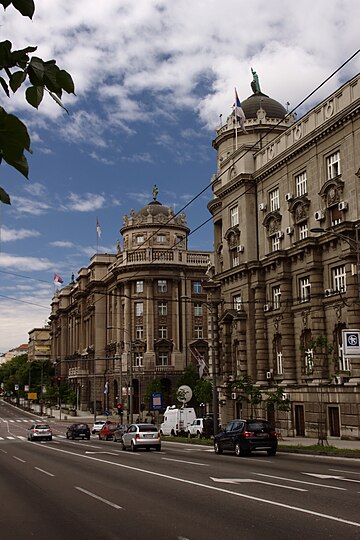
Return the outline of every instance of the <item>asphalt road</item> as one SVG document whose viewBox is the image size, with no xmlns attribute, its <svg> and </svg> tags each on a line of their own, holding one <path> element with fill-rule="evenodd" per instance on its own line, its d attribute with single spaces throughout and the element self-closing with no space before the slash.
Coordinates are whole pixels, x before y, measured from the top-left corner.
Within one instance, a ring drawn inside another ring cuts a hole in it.
<svg viewBox="0 0 360 540">
<path fill-rule="evenodd" d="M 52 442 L 27 442 L 27 429 L 34 417 L 0 401 L 0 540 L 21 540 L 28 538 L 59 540 L 72 538 L 78 540 L 136 539 L 140 538 L 189 540 L 250 539 L 302 539 L 310 536 L 317 539 L 360 539 L 360 460 L 280 453 L 272 458 L 263 453 L 242 458 L 231 454 L 215 455 L 212 448 L 164 441 L 161 452 L 123 452 L 119 443 L 100 441 L 94 435 L 90 441 L 70 441 L 65 438 L 66 423 L 51 420 L 54 436 Z"/>
</svg>

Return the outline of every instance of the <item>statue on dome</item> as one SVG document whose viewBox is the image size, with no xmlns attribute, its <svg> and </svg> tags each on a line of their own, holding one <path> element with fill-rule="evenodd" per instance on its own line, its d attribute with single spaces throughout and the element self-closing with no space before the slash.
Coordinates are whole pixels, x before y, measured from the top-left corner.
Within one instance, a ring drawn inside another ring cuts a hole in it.
<svg viewBox="0 0 360 540">
<path fill-rule="evenodd" d="M 155 202 L 157 199 L 157 195 L 158 197 L 159 190 L 156 184 L 155 184 L 152 191 L 153 199 Z"/>
<path fill-rule="evenodd" d="M 254 94 L 259 93 L 261 92 L 260 87 L 259 78 L 256 72 L 251 67 L 252 76 L 253 74 L 253 79 L 251 83 L 251 87 L 253 91 Z"/>
</svg>

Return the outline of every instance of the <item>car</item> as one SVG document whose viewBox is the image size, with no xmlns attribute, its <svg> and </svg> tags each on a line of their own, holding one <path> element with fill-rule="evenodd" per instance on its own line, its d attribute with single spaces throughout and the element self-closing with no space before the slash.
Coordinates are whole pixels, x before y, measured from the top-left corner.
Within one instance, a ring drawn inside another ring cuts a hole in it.
<svg viewBox="0 0 360 540">
<path fill-rule="evenodd" d="M 113 441 L 116 442 L 122 442 L 122 438 L 123 434 L 127 431 L 128 427 L 128 425 L 124 424 L 118 424 L 116 427 L 116 428 L 113 433 Z"/>
<path fill-rule="evenodd" d="M 99 440 L 113 440 L 114 434 L 115 431 L 117 427 L 117 423 L 112 423 L 106 422 L 103 426 L 99 432 Z"/>
<path fill-rule="evenodd" d="M 220 454 L 225 450 L 234 452 L 238 456 L 245 456 L 250 455 L 252 451 L 265 450 L 268 455 L 275 456 L 278 444 L 278 438 L 276 432 L 272 427 L 269 421 L 262 419 L 234 419 L 225 426 L 224 430 L 215 435 L 214 440 L 214 450 L 216 454 Z"/>
<path fill-rule="evenodd" d="M 134 452 L 141 448 L 145 448 L 148 452 L 151 448 L 155 448 L 159 452 L 161 449 L 161 440 L 160 433 L 158 429 L 154 424 L 142 423 L 135 424 L 130 424 L 127 430 L 122 437 L 122 449 L 125 450 L 129 448 Z"/>
<path fill-rule="evenodd" d="M 68 439 L 72 439 L 73 440 L 77 438 L 90 440 L 90 429 L 88 425 L 89 424 L 80 423 L 76 423 L 71 425 L 67 428 L 66 434 L 66 438 Z"/>
<path fill-rule="evenodd" d="M 196 418 L 187 428 L 187 434 L 188 438 L 195 437 L 200 438 L 204 437 L 209 438 L 213 435 L 213 419 L 209 417 L 205 418 Z"/>
<path fill-rule="evenodd" d="M 30 441 L 39 440 L 43 439 L 51 441 L 52 439 L 52 430 L 48 424 L 42 423 L 37 423 L 39 424 L 34 424 L 28 428 L 28 429 L 27 439 Z"/>
<path fill-rule="evenodd" d="M 92 434 L 98 433 L 102 428 L 106 422 L 102 420 L 98 420 L 100 421 L 95 421 L 92 426 L 92 431 L 91 429 Z"/>
</svg>

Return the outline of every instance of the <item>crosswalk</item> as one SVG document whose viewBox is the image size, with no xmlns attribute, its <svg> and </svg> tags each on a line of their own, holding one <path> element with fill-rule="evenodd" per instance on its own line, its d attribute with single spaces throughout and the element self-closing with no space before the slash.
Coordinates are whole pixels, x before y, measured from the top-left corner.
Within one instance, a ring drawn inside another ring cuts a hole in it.
<svg viewBox="0 0 360 540">
<path fill-rule="evenodd" d="M 16 435 L 11 435 L 6 436 L 0 436 L 0 443 L 1 441 L 12 440 L 27 440 L 27 437 L 19 435 L 15 436 Z M 56 439 L 56 438 L 61 439 L 66 439 L 66 436 L 64 435 L 53 435 L 53 438 Z"/>
<path fill-rule="evenodd" d="M 36 419 L 28 419 L 30 418 L 22 419 L 6 419 L 0 418 L 0 424 L 3 423 L 7 423 L 5 424 L 12 423 L 39 423 L 43 422 L 43 420 L 38 418 Z"/>
</svg>

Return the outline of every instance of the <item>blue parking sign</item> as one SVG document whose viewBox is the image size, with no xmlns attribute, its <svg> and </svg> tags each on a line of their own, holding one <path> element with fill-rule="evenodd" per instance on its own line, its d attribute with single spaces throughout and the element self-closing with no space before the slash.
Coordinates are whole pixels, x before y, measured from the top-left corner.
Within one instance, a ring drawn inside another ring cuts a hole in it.
<svg viewBox="0 0 360 540">
<path fill-rule="evenodd" d="M 343 346 L 344 352 L 344 357 L 360 357 L 360 330 L 344 329 L 346 330 L 342 330 Z"/>
</svg>

